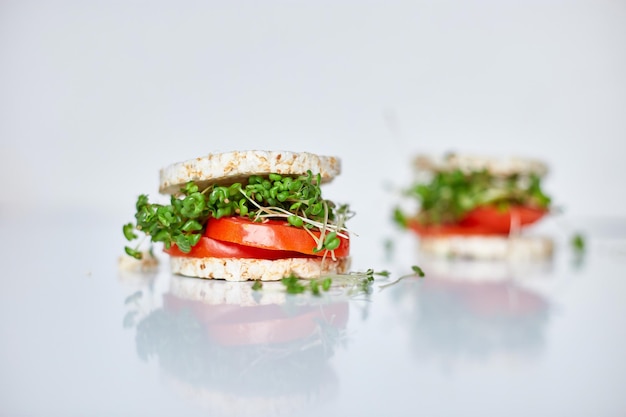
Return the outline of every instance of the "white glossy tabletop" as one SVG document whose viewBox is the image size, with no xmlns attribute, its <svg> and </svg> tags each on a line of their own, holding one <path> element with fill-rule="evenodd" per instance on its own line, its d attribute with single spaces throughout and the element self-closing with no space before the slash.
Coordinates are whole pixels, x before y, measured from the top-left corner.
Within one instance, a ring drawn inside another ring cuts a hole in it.
<svg viewBox="0 0 626 417">
<path fill-rule="evenodd" d="M 436 262 L 418 258 L 413 237 L 397 234 L 391 249 L 380 241 L 362 238 L 361 252 L 354 254 L 356 265 L 391 271 L 390 278 L 377 277 L 368 293 L 333 289 L 319 297 L 286 295 L 280 283 L 253 292 L 249 284 L 206 281 L 170 275 L 165 259 L 156 274 L 119 272 L 117 262 L 123 244 L 120 219 L 106 214 L 88 213 L 41 214 L 0 212 L 1 249 L 4 272 L 0 303 L 0 416 L 270 416 L 274 415 L 359 416 L 617 416 L 626 415 L 626 248 L 623 221 L 610 228 L 590 227 L 585 256 L 577 260 L 559 235 L 554 262 L 539 265 Z M 392 285 L 384 286 L 411 272 L 411 265 L 421 265 L 426 277 L 409 276 Z"/>
</svg>

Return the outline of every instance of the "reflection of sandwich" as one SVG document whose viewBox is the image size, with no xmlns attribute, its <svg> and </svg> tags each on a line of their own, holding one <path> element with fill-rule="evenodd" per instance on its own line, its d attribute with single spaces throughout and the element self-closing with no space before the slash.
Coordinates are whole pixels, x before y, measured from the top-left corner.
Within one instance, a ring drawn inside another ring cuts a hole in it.
<svg viewBox="0 0 626 417">
<path fill-rule="evenodd" d="M 272 291 L 274 283 L 265 283 L 263 292 L 256 292 L 247 284 L 172 276 L 169 290 L 164 294 L 162 308 L 152 311 L 137 325 L 136 332 L 138 355 L 145 359 L 155 355 L 173 386 L 215 415 L 271 415 L 277 412 L 294 413 L 331 395 L 336 388 L 337 380 L 328 362 L 342 339 L 349 313 L 347 301 L 332 301 L 327 298 L 304 298 L 287 295 L 284 291 Z"/>
<path fill-rule="evenodd" d="M 304 152 L 270 151 L 253 150 L 212 154 L 168 166 L 160 171 L 160 192 L 171 196 L 170 204 L 152 204 L 146 195 L 140 195 L 136 205 L 135 223 L 129 223 L 124 227 L 125 236 L 131 241 L 137 238 L 137 231 L 146 234 L 152 242 L 162 242 L 170 258 L 172 272 L 188 276 L 207 278 L 219 278 L 234 281 L 257 280 L 277 280 L 290 275 L 306 278 L 346 272 L 350 265 L 349 236 L 344 222 L 352 215 L 347 205 L 338 205 L 322 197 L 321 184 L 329 182 L 340 173 L 340 160 L 336 157 L 322 156 Z M 126 252 L 135 257 L 142 257 L 138 249 L 127 247 Z"/>
<path fill-rule="evenodd" d="M 450 154 L 440 159 L 419 155 L 415 161 L 418 177 L 406 194 L 419 204 L 417 210 L 408 214 L 400 209 L 396 210 L 396 219 L 403 226 L 413 231 L 419 236 L 420 248 L 423 252 L 440 255 L 483 259 L 490 258 L 499 259 L 515 257 L 520 258 L 546 258 L 551 256 L 553 247 L 552 240 L 548 238 L 523 234 L 524 229 L 537 222 L 549 213 L 551 199 L 542 191 L 541 180 L 547 172 L 547 166 L 541 161 L 521 158 L 501 158 Z"/>
<path fill-rule="evenodd" d="M 448 260 L 431 258 L 422 261 L 422 265 L 428 272 L 428 279 L 420 281 L 397 291 L 398 305 L 409 305 L 406 317 L 413 321 L 411 339 L 414 350 L 421 357 L 433 356 L 448 359 L 494 360 L 513 357 L 522 358 L 539 351 L 544 344 L 544 332 L 549 316 L 550 307 L 545 297 L 522 283 L 534 275 L 544 275 L 546 265 L 539 263 L 532 265 L 514 265 L 506 261 Z"/>
</svg>

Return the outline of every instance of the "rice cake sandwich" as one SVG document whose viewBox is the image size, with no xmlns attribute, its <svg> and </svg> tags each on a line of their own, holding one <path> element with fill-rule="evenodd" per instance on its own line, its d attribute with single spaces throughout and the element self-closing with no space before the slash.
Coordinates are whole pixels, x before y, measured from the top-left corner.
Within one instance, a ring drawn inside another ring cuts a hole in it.
<svg viewBox="0 0 626 417">
<path fill-rule="evenodd" d="M 350 237 L 345 222 L 354 214 L 346 204 L 340 205 L 323 198 L 321 186 L 333 180 L 341 171 L 340 158 L 318 155 L 306 152 L 248 150 L 210 154 L 190 160 L 173 164 L 160 170 L 160 193 L 170 196 L 170 204 L 158 204 L 150 202 L 147 195 L 140 195 L 136 204 L 135 222 L 124 225 L 124 234 L 130 242 L 138 238 L 138 232 L 146 235 L 152 243 L 161 242 L 169 258 L 172 272 L 186 276 L 233 281 L 259 280 L 274 281 L 293 275 L 302 278 L 314 278 L 326 274 L 340 274 L 348 271 L 350 264 Z M 136 258 L 143 256 L 137 247 L 126 246 L 126 253 Z"/>
<path fill-rule="evenodd" d="M 551 212 L 551 198 L 542 190 L 541 181 L 548 171 L 546 164 L 539 160 L 527 158 L 500 158 L 484 156 L 449 154 L 441 158 L 420 155 L 415 158 L 416 179 L 404 195 L 417 204 L 415 211 L 397 208 L 393 216 L 399 225 L 419 235 L 420 252 L 439 256 L 481 259 L 543 259 L 551 257 L 553 250 L 553 241 L 549 237 L 525 234 L 524 230 L 541 220 Z"/>
</svg>

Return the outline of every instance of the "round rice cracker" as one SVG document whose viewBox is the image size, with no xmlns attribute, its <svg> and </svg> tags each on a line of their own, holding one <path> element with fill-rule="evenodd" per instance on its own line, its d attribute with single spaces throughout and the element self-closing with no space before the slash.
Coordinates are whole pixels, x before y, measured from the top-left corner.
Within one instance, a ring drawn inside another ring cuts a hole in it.
<svg viewBox="0 0 626 417">
<path fill-rule="evenodd" d="M 341 162 L 338 157 L 318 155 L 306 152 L 274 151 L 248 150 L 250 151 L 236 151 L 212 154 L 181 162 L 175 163 L 160 170 L 160 179 L 159 192 L 163 194 L 177 194 L 184 185 L 190 181 L 194 181 L 201 189 L 212 184 L 228 184 L 238 182 L 244 182 L 252 175 L 266 175 L 273 173 L 284 175 L 306 175 L 309 170 L 315 175 L 320 174 L 322 183 L 328 183 L 341 173 Z"/>
<path fill-rule="evenodd" d="M 342 274 L 348 272 L 351 261 L 351 257 L 333 259 L 328 257 L 324 258 L 288 258 L 275 260 L 232 258 L 205 258 L 183 257 L 170 257 L 170 266 L 173 273 L 186 276 L 209 279 L 222 279 L 228 281 L 246 281 L 250 280 L 277 281 L 287 276 L 294 275 L 300 278 L 317 278 L 329 274 Z"/>
<path fill-rule="evenodd" d="M 459 170 L 465 173 L 475 172 L 485 170 L 495 176 L 504 177 L 508 177 L 514 175 L 527 175 L 534 174 L 540 177 L 547 175 L 548 171 L 548 166 L 542 161 L 538 159 L 519 157 L 497 157 L 480 155 L 464 154 L 450 154 L 440 157 L 435 157 L 419 154 L 414 159 L 414 166 L 417 171 L 436 172 L 443 172 Z"/>
<path fill-rule="evenodd" d="M 455 258 L 481 260 L 522 260 L 527 261 L 552 259 L 555 244 L 551 238 L 544 236 L 460 236 L 422 237 L 419 240 L 419 251 L 423 254 L 446 258 Z"/>
</svg>

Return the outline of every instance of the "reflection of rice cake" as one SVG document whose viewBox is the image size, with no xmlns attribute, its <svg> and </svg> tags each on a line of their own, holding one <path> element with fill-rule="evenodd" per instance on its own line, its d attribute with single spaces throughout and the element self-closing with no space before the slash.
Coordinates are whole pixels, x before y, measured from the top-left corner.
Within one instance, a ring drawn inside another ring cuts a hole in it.
<svg viewBox="0 0 626 417">
<path fill-rule="evenodd" d="M 263 291 L 257 291 L 253 290 L 251 285 L 243 285 L 237 282 L 210 280 L 198 280 L 188 279 L 185 277 L 173 276 L 170 282 L 169 293 L 174 295 L 182 299 L 199 301 L 205 304 L 214 305 L 252 306 L 262 304 L 281 304 L 286 302 L 287 296 L 284 290 L 284 285 L 280 282 L 263 282 Z"/>
<path fill-rule="evenodd" d="M 463 282 L 503 281 L 526 280 L 536 276 L 544 276 L 552 270 L 553 264 L 552 260 L 532 260 L 484 259 L 450 258 L 428 255 L 421 253 L 418 262 L 429 278 L 437 279 L 456 280 Z"/>
<path fill-rule="evenodd" d="M 432 236 L 420 238 L 420 251 L 429 254 L 450 258 L 457 258 L 485 260 L 539 260 L 551 258 L 553 251 L 553 239 L 543 236 L 527 236 L 518 235 L 514 236 Z"/>
<path fill-rule="evenodd" d="M 349 315 L 348 302 L 332 302 L 326 299 L 308 299 L 313 303 L 305 303 L 303 297 L 294 297 L 270 288 L 257 292 L 246 283 L 237 283 L 172 276 L 170 290 L 164 294 L 162 308 L 153 311 L 137 325 L 137 347 L 139 356 L 146 359 L 154 355 L 175 389 L 179 390 L 212 413 L 220 415 L 262 415 L 289 414 L 310 406 L 334 393 L 337 382 L 328 362 L 343 334 Z"/>
<path fill-rule="evenodd" d="M 548 304 L 541 296 L 521 288 L 502 282 L 492 282 L 465 284 L 458 281 L 453 282 L 442 282 L 438 280 L 431 280 L 422 287 L 417 301 L 419 310 L 415 314 L 419 318 L 412 331 L 411 344 L 416 354 L 421 357 L 437 357 L 448 363 L 460 361 L 464 363 L 474 363 L 483 361 L 513 363 L 525 359 L 529 359 L 542 350 L 545 340 L 544 335 L 549 316 Z"/>
<path fill-rule="evenodd" d="M 541 294 L 526 287 L 523 281 L 543 274 L 552 267 L 550 262 L 513 262 L 501 260 L 484 260 L 448 259 L 433 256 L 420 258 L 420 264 L 427 277 L 413 285 L 405 285 L 398 295 L 404 301 L 398 304 L 410 309 L 405 315 L 411 322 L 411 344 L 417 355 L 423 358 L 434 356 L 447 360 L 492 360 L 528 357 L 542 348 L 544 340 L 544 331 L 549 317 L 550 307 L 547 299 Z"/>
<path fill-rule="evenodd" d="M 419 205 L 414 212 L 398 213 L 403 225 L 419 236 L 420 251 L 436 256 L 475 259 L 547 259 L 553 256 L 553 239 L 543 236 L 534 236 L 526 233 L 530 227 L 544 218 L 550 211 L 551 199 L 542 191 L 541 180 L 547 173 L 547 166 L 541 161 L 522 157 L 502 158 L 472 155 L 450 154 L 440 158 L 419 155 L 415 160 L 417 178 L 406 194 Z"/>
</svg>

